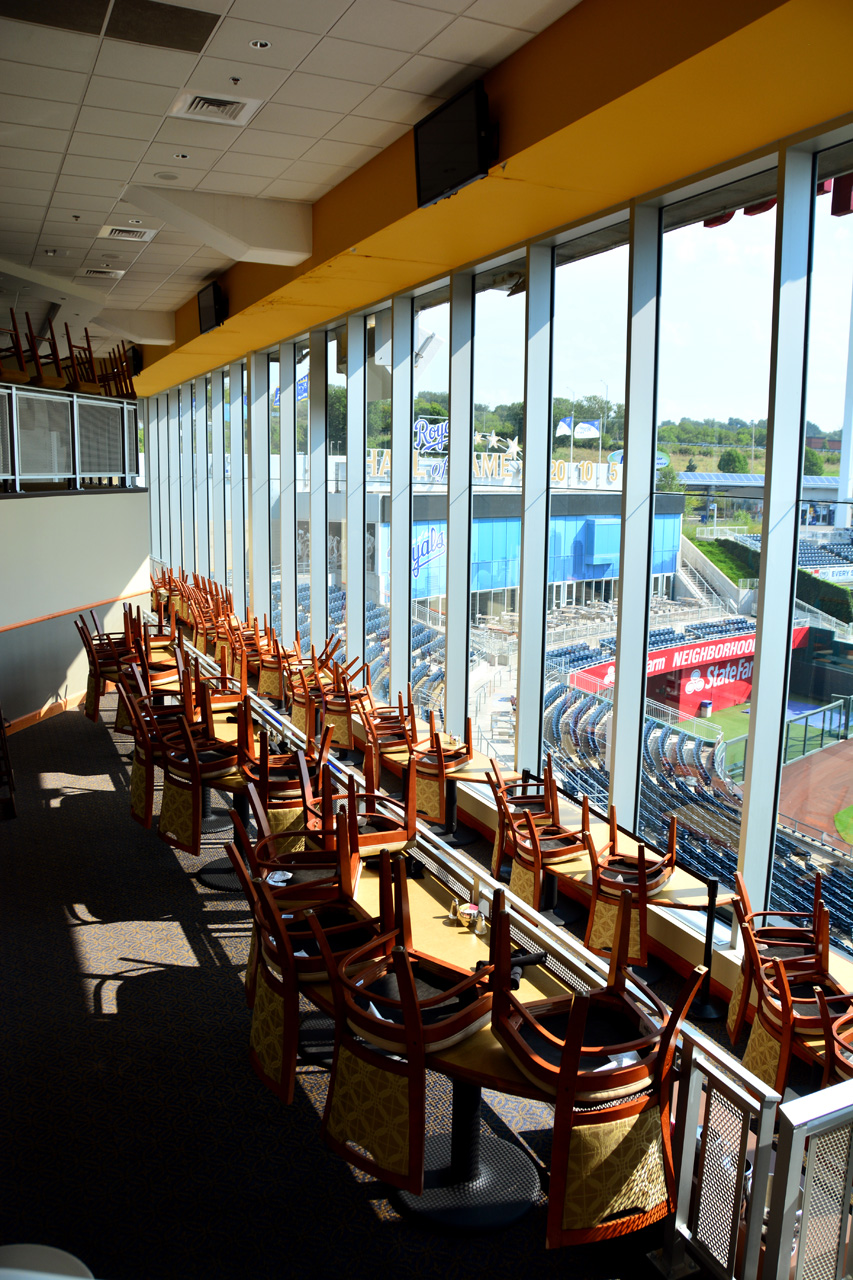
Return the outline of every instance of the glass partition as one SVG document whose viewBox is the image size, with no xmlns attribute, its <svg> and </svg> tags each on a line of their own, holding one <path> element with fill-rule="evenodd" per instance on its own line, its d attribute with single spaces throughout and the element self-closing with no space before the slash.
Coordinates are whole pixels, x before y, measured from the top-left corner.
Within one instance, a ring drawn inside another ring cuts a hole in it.
<svg viewBox="0 0 853 1280">
<path fill-rule="evenodd" d="M 230 589 L 233 583 L 232 517 L 232 494 L 231 469 L 232 465 L 231 438 L 230 374 L 226 371 L 223 375 L 223 413 L 224 435 L 224 467 L 225 549 L 224 583 Z"/>
<path fill-rule="evenodd" d="M 281 640 L 282 603 L 281 598 L 281 443 L 280 416 L 280 365 L 278 356 L 270 355 L 268 369 L 269 451 L 270 455 L 269 478 L 270 518 L 270 577 L 272 626 Z"/>
<path fill-rule="evenodd" d="M 515 756 L 515 704 L 518 679 L 518 599 L 520 571 L 524 403 L 526 263 L 522 260 L 475 277 L 474 319 L 472 516 L 470 594 L 471 644 L 470 648 L 469 707 L 476 748 L 511 767 Z"/>
<path fill-rule="evenodd" d="M 346 604 L 346 493 L 347 471 L 347 354 L 346 325 L 327 332 L 327 555 L 329 632 L 342 640 L 336 655 L 345 662 L 347 653 Z"/>
<path fill-rule="evenodd" d="M 416 299 L 414 308 L 413 427 L 413 456 L 411 610 L 412 630 L 410 676 L 415 702 L 425 720 L 433 710 L 440 725 L 445 721 L 445 643 L 446 621 L 448 451 L 449 447 L 449 290 L 447 286 Z"/>
<path fill-rule="evenodd" d="M 311 613 L 310 584 L 311 549 L 310 536 L 310 453 L 308 433 L 309 417 L 309 387 L 310 369 L 309 346 L 307 340 L 296 343 L 296 465 L 295 476 L 297 531 L 296 558 L 297 602 L 297 624 L 303 652 L 310 650 L 310 617 Z"/>
<path fill-rule="evenodd" d="M 365 568 L 365 662 L 369 663 L 371 680 L 377 699 L 387 699 L 389 692 L 389 622 L 390 520 L 389 516 L 391 445 L 391 310 L 385 309 L 366 318 L 365 397 L 366 401 Z"/>
</svg>

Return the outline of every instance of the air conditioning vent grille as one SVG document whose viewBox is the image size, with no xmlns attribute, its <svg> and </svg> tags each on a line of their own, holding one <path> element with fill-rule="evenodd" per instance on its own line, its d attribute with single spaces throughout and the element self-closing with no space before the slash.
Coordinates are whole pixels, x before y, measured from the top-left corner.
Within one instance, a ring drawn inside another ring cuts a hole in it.
<svg viewBox="0 0 853 1280">
<path fill-rule="evenodd" d="M 109 238 L 138 241 L 147 239 L 144 231 L 112 227 L 109 230 Z"/>
<path fill-rule="evenodd" d="M 184 114 L 195 116 L 215 116 L 234 121 L 239 117 L 243 110 L 245 105 L 242 101 L 221 99 L 198 95 L 191 100 Z"/>
<path fill-rule="evenodd" d="M 122 270 L 105 269 L 95 268 L 87 268 L 83 274 L 87 277 L 92 278 L 119 279 L 126 273 Z"/>
<path fill-rule="evenodd" d="M 225 98 L 215 94 L 208 94 L 185 91 L 177 96 L 168 114 L 173 117 L 205 120 L 211 123 L 220 123 L 225 125 L 241 127 L 247 124 L 263 103 L 261 99 L 249 99 Z"/>
<path fill-rule="evenodd" d="M 118 226 L 107 224 L 98 232 L 98 238 L 139 243 L 146 243 L 152 241 L 157 234 L 157 229 L 131 227 L 127 226 Z"/>
</svg>

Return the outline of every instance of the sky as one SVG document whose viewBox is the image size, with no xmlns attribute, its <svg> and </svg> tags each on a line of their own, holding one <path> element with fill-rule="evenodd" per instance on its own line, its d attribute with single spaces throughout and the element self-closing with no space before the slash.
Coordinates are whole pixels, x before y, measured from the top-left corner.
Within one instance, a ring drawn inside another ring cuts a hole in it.
<svg viewBox="0 0 853 1280">
<path fill-rule="evenodd" d="M 662 258 L 661 333 L 658 379 L 658 421 L 684 417 L 757 420 L 767 415 L 773 267 L 776 210 L 748 218 L 739 210 L 730 222 L 716 229 L 695 225 L 665 233 Z M 574 399 L 589 395 L 607 396 L 610 402 L 624 401 L 628 263 L 626 246 L 557 269 L 554 328 L 554 395 Z M 807 418 L 828 431 L 842 426 L 853 282 L 853 217 L 831 218 L 829 196 L 817 199 L 809 347 Z M 475 330 L 475 401 L 493 406 L 523 399 L 524 294 L 513 297 L 495 290 L 477 294 Z M 447 306 L 440 306 L 423 313 L 421 331 L 434 331 L 441 340 L 430 362 L 416 374 L 416 388 L 447 389 Z"/>
</svg>

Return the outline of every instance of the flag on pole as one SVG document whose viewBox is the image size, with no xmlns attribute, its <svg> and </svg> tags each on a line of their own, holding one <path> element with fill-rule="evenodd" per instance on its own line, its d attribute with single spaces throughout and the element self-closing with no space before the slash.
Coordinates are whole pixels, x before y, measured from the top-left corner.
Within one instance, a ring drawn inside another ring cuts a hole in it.
<svg viewBox="0 0 853 1280">
<path fill-rule="evenodd" d="M 573 425 L 573 415 L 561 419 L 556 428 L 555 437 L 567 436 L 571 436 Z"/>
</svg>

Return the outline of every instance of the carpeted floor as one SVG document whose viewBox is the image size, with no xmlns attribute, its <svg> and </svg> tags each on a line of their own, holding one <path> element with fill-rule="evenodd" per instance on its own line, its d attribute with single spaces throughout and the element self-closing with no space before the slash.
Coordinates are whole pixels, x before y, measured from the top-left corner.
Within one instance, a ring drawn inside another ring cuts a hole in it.
<svg viewBox="0 0 853 1280">
<path fill-rule="evenodd" d="M 399 1213 L 381 1185 L 358 1174 L 324 1147 L 318 1128 L 327 1079 L 322 1068 L 300 1066 L 294 1104 L 286 1109 L 257 1081 L 247 1061 L 250 1020 L 241 985 L 249 935 L 247 910 L 238 895 L 210 891 L 198 882 L 199 861 L 170 849 L 130 819 L 128 798 L 130 741 L 69 711 L 13 736 L 9 743 L 18 787 L 18 819 L 0 824 L 0 858 L 4 1003 L 0 1091 L 6 1179 L 0 1203 L 0 1243 L 34 1241 L 70 1250 L 105 1280 L 184 1277 L 375 1276 L 438 1277 L 503 1276 L 641 1280 L 656 1275 L 644 1256 L 661 1242 L 659 1226 L 619 1242 L 551 1253 L 544 1248 L 546 1198 L 516 1227 L 487 1235 L 435 1234 Z M 550 1149 L 547 1108 L 487 1093 L 483 1125 L 502 1136 L 512 1131 L 546 1167 Z M 449 1131 L 449 1082 L 432 1075 L 428 1103 L 430 1127 Z M 222 837 L 209 837 L 201 863 L 222 855 Z M 115 699 L 106 698 L 101 711 L 111 725 Z"/>
</svg>

